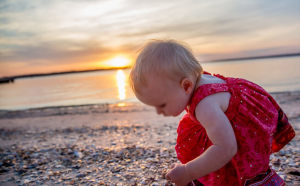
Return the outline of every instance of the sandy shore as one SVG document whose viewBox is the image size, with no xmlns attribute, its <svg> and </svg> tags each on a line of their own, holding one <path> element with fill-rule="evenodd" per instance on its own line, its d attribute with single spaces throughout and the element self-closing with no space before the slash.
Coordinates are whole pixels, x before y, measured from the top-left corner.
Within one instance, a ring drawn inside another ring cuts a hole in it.
<svg viewBox="0 0 300 186">
<path fill-rule="evenodd" d="M 180 116 L 176 118 L 167 118 L 157 115 L 153 109 L 136 103 L 122 108 L 116 105 L 86 105 L 74 107 L 59 107 L 18 111 L 0 111 L 0 185 L 21 185 L 25 184 L 34 185 L 73 184 L 102 185 L 172 185 L 163 178 L 164 173 L 172 163 L 177 161 L 174 147 L 176 140 L 176 130 Z M 300 92 L 273 93 L 273 95 L 287 114 L 297 134 L 293 141 L 278 153 L 272 155 L 271 165 L 286 181 L 290 185 L 300 185 L 300 139 L 299 135 L 300 127 Z"/>
</svg>

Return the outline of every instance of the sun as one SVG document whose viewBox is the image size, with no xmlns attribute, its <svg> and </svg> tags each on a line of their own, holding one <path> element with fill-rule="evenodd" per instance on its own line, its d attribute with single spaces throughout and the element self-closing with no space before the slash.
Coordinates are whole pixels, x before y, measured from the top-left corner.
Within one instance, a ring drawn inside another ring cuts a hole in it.
<svg viewBox="0 0 300 186">
<path fill-rule="evenodd" d="M 108 67 L 116 67 L 118 68 L 127 67 L 131 65 L 131 60 L 128 58 L 124 56 L 115 56 L 114 58 L 110 59 L 109 60 L 104 62 L 104 65 Z"/>
</svg>

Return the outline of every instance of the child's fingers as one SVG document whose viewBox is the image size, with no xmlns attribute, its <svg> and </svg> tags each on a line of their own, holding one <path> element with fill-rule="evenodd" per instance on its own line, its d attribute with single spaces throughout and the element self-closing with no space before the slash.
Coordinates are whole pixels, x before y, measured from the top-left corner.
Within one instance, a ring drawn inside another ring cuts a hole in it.
<svg viewBox="0 0 300 186">
<path fill-rule="evenodd" d="M 172 181 L 171 180 L 171 179 L 169 175 L 169 173 L 165 175 L 166 180 Z"/>
<path fill-rule="evenodd" d="M 176 163 L 173 163 L 170 168 L 173 169 L 176 165 Z"/>
<path fill-rule="evenodd" d="M 166 179 L 167 180 L 172 181 L 171 176 L 171 171 L 168 171 L 168 172 L 165 177 Z"/>
<path fill-rule="evenodd" d="M 175 163 L 173 163 L 170 168 L 172 170 L 168 170 L 166 174 L 165 173 L 165 178 L 170 181 L 172 181 L 170 175 L 172 171 L 173 167 L 174 169 L 177 164 Z"/>
</svg>

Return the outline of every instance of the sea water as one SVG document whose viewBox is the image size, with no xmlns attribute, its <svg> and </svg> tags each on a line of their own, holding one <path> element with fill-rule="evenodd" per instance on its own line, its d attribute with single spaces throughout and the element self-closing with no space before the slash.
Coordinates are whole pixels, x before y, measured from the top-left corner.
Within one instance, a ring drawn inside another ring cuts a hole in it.
<svg viewBox="0 0 300 186">
<path fill-rule="evenodd" d="M 85 105 L 88 104 L 124 104 L 132 102 L 138 102 L 130 88 L 128 81 L 129 69 L 124 70 L 114 70 L 89 72 L 40 77 L 16 79 L 14 83 L 4 84 L 0 84 L 0 110 L 15 110 L 33 108 L 57 106 Z M 270 92 L 300 91 L 300 56 L 295 57 L 269 58 L 262 59 L 204 63 L 202 65 L 205 71 L 226 76 L 244 78 L 258 84 Z"/>
</svg>

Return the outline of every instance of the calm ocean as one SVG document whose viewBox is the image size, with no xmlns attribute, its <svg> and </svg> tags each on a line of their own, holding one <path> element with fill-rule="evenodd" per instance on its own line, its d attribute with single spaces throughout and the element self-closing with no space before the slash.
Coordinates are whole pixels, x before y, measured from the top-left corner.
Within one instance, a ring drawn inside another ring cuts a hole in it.
<svg viewBox="0 0 300 186">
<path fill-rule="evenodd" d="M 18 79 L 14 83 L 6 84 L 0 84 L 0 110 L 13 110 L 54 106 L 80 105 L 91 104 L 102 104 L 106 103 L 111 104 L 120 104 L 138 101 L 130 89 L 127 79 L 130 71 L 129 69 L 126 70 L 114 70 L 61 75 Z M 294 57 L 274 58 L 225 62 L 218 62 L 202 64 L 204 69 L 209 72 L 220 74 L 227 76 L 244 78 L 254 82 L 260 85 L 268 91 L 272 92 L 293 91 L 300 90 L 300 56 Z"/>
</svg>

